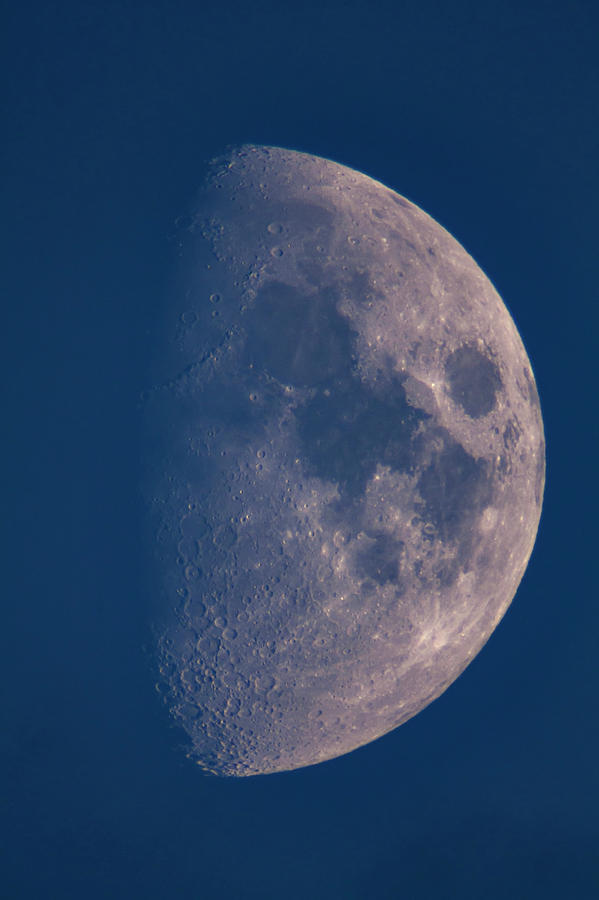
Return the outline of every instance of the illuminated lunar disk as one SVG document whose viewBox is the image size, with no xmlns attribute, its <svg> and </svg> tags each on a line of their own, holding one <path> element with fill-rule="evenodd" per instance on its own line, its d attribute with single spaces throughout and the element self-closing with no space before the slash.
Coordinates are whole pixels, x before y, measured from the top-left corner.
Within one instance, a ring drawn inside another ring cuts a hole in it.
<svg viewBox="0 0 599 900">
<path fill-rule="evenodd" d="M 162 684 L 170 709 L 190 737 L 190 755 L 209 771 L 228 776 L 268 773 L 314 764 L 353 750 L 405 722 L 442 693 L 477 654 L 505 612 L 527 566 L 539 522 L 544 480 L 543 427 L 534 376 L 514 323 L 492 284 L 456 240 L 418 207 L 371 178 L 328 160 L 275 147 L 245 146 L 214 162 L 189 219 L 179 225 L 181 262 L 161 330 L 157 378 L 144 403 L 147 426 L 145 483 L 160 613 L 156 620 Z"/>
</svg>

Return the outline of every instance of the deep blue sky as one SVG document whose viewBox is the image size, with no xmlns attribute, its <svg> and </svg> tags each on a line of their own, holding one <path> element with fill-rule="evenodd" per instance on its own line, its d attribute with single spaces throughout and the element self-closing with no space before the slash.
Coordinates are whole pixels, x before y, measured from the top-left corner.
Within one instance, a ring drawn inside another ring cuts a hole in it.
<svg viewBox="0 0 599 900">
<path fill-rule="evenodd" d="M 4 572 L 0 658 L 2 662 L 0 894 L 3 898 L 136 898 L 373 900 L 595 898 L 599 895 L 597 592 L 596 564 L 597 324 L 599 8 L 592 0 L 563 3 L 323 0 L 298 3 L 272 2 L 26 2 L 3 12 L 3 228 Z M 396 732 L 344 758 L 294 773 L 235 781 L 203 777 L 177 749 L 181 739 L 156 700 L 147 656 L 147 601 L 141 589 L 137 478 L 139 466 L 136 405 L 148 357 L 148 335 L 164 297 L 174 251 L 167 238 L 200 182 L 202 162 L 228 144 L 244 141 L 277 144 L 329 157 L 375 176 L 422 206 L 458 238 L 496 284 L 521 331 L 537 377 L 546 426 L 548 466 L 545 506 L 536 548 L 515 602 L 485 649 L 444 696 Z"/>
</svg>

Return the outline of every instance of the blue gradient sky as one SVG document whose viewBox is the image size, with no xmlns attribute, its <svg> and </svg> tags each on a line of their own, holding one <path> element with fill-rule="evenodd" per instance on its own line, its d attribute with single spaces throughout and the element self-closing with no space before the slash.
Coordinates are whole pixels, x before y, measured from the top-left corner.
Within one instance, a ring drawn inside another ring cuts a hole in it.
<svg viewBox="0 0 599 900">
<path fill-rule="evenodd" d="M 597 7 L 593 2 L 379 2 L 233 3 L 25 2 L 3 15 L 4 119 L 2 194 L 5 203 L 3 335 L 5 584 L 0 658 L 5 665 L 0 733 L 3 854 L 0 894 L 5 897 L 257 900 L 394 900 L 530 898 L 590 900 L 599 895 L 597 728 L 596 448 L 597 218 L 599 178 Z M 322 155 L 368 173 L 415 201 L 455 235 L 494 282 L 517 323 L 537 377 L 548 443 L 547 495 L 537 545 L 514 604 L 481 654 L 445 695 L 393 734 L 338 760 L 293 773 L 235 781 L 202 777 L 178 749 L 182 739 L 157 702 L 144 645 L 149 641 L 147 600 L 141 588 L 137 493 L 138 453 L 136 403 L 148 361 L 148 337 L 164 298 L 174 251 L 168 235 L 200 182 L 202 162 L 228 144 L 246 141 L 275 144 Z"/>
</svg>

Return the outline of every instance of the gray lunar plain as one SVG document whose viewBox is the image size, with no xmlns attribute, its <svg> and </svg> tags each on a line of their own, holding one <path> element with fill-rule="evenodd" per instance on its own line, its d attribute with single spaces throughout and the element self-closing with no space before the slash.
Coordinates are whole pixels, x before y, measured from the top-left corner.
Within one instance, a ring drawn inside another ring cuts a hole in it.
<svg viewBox="0 0 599 900">
<path fill-rule="evenodd" d="M 214 162 L 192 213 L 179 227 L 180 262 L 160 331 L 156 380 L 145 397 L 144 481 L 157 607 L 156 630 L 162 691 L 172 713 L 189 737 L 189 755 L 208 771 L 225 775 L 248 775 L 294 769 L 344 754 L 402 724 L 441 694 L 477 654 L 506 611 L 528 563 L 540 516 L 544 479 L 543 426 L 535 383 L 527 355 L 510 315 L 489 280 L 452 236 L 419 208 L 373 179 L 334 162 L 281 148 L 246 145 Z"/>
</svg>

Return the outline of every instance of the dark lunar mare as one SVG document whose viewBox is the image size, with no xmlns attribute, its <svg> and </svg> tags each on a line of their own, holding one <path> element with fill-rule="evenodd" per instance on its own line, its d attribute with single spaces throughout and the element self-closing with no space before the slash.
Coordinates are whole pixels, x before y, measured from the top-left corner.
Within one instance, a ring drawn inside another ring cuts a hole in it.
<svg viewBox="0 0 599 900">
<path fill-rule="evenodd" d="M 246 324 L 245 362 L 253 367 L 266 372 L 283 383 L 300 387 L 315 387 L 348 371 L 352 355 L 351 331 L 347 322 L 335 310 L 335 292 L 330 290 L 308 295 L 287 284 L 271 283 L 260 290 L 259 296 Z"/>
<path fill-rule="evenodd" d="M 451 394 L 456 403 L 462 407 L 468 416 L 476 419 L 489 414 L 495 406 L 496 397 L 502 386 L 498 368 L 494 361 L 486 354 L 477 348 L 470 345 L 465 345 L 456 349 L 449 355 L 445 365 L 445 369 L 448 379 Z"/>
<path fill-rule="evenodd" d="M 407 401 L 402 377 L 391 372 L 378 388 L 362 380 L 357 370 L 354 337 L 346 319 L 336 310 L 337 293 L 332 290 L 306 295 L 286 284 L 274 283 L 260 290 L 246 325 L 245 359 L 257 377 L 275 377 L 284 384 L 314 388 L 311 398 L 296 409 L 295 416 L 302 459 L 307 472 L 339 486 L 338 514 L 347 518 L 364 497 L 365 486 L 380 465 L 401 473 L 418 474 L 417 486 L 422 501 L 415 506 L 424 527 L 434 525 L 436 537 L 457 547 L 457 558 L 437 573 L 445 587 L 454 582 L 460 570 L 468 572 L 474 540 L 473 527 L 479 510 L 492 501 L 495 474 L 487 461 L 470 456 L 447 430 L 436 425 L 428 414 Z M 463 346 L 451 354 L 446 365 L 452 390 L 469 416 L 478 418 L 491 410 L 501 383 L 496 365 L 475 347 Z M 402 545 L 381 534 L 372 536 L 375 544 L 361 554 L 362 570 L 379 584 L 398 580 Z M 431 445 L 437 447 L 427 465 Z"/>
<path fill-rule="evenodd" d="M 388 466 L 397 471 L 415 471 L 418 464 L 418 444 L 416 434 L 419 423 L 428 418 L 427 414 L 409 405 L 406 401 L 404 390 L 399 379 L 395 378 L 384 396 L 380 396 L 357 378 L 333 382 L 325 391 L 320 391 L 296 413 L 299 437 L 308 471 L 319 477 L 339 484 L 342 498 L 354 499 L 363 494 L 367 482 L 373 475 L 378 465 Z"/>
</svg>

